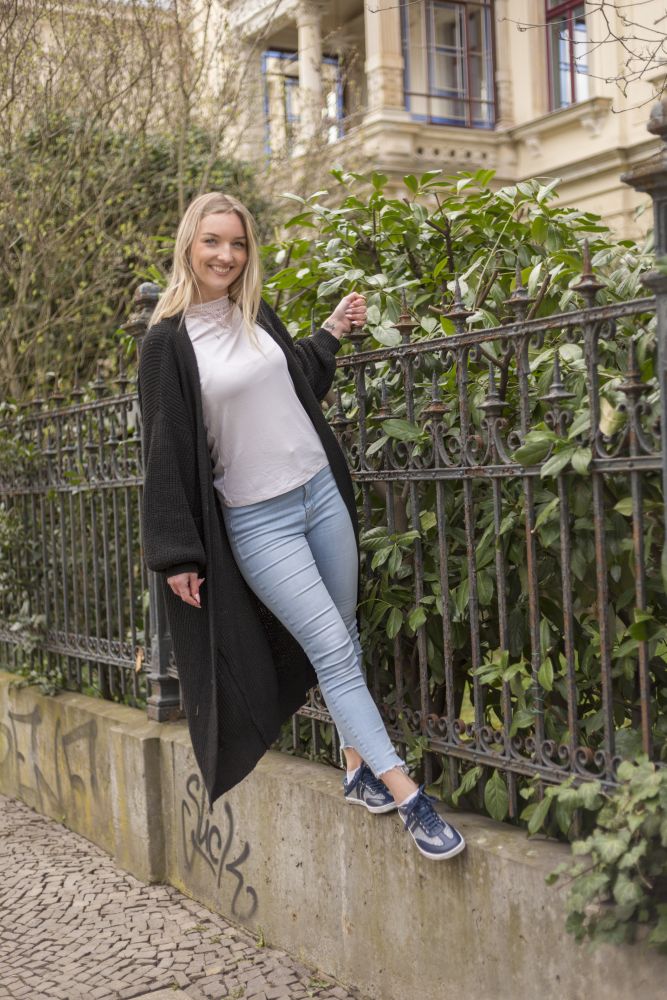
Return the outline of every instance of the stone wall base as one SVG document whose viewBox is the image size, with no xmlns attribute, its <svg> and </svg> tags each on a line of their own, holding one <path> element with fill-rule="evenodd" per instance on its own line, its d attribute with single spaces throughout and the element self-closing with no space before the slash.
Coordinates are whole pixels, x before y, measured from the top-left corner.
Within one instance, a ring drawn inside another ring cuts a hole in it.
<svg viewBox="0 0 667 1000">
<path fill-rule="evenodd" d="M 633 995 L 649 1000 L 665 997 L 667 960 L 641 947 L 579 948 L 564 931 L 563 891 L 545 885 L 544 877 L 569 853 L 566 845 L 526 837 L 524 832 L 476 815 L 456 813 L 456 823 L 467 838 L 467 851 L 448 862 L 431 862 L 417 853 L 396 814 L 377 816 L 350 807 L 342 798 L 339 773 L 328 767 L 270 751 L 246 780 L 218 801 L 210 815 L 184 723 L 150 723 L 141 711 L 75 694 L 46 697 L 35 687 L 17 689 L 15 676 L 0 672 L 0 791 L 65 824 L 115 856 L 122 867 L 144 881 L 167 881 L 226 917 L 262 934 L 264 940 L 381 1000 L 449 1000 L 462 995 L 488 1000 L 622 1000 Z"/>
</svg>

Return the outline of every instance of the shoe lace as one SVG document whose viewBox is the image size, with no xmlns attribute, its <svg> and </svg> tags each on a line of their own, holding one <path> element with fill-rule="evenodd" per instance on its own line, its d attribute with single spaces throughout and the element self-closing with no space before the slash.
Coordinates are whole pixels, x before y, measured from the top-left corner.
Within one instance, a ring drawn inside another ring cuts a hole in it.
<svg viewBox="0 0 667 1000">
<path fill-rule="evenodd" d="M 363 776 L 366 784 L 372 793 L 378 795 L 387 794 L 388 790 L 384 784 L 372 771 L 369 766 L 364 766 L 364 772 Z"/>
<path fill-rule="evenodd" d="M 419 786 L 417 796 L 409 803 L 404 812 L 404 827 L 406 830 L 413 815 L 428 835 L 435 835 L 442 830 L 443 822 L 430 803 L 436 801 L 434 797 L 427 794 L 424 790 L 424 784 Z"/>
</svg>

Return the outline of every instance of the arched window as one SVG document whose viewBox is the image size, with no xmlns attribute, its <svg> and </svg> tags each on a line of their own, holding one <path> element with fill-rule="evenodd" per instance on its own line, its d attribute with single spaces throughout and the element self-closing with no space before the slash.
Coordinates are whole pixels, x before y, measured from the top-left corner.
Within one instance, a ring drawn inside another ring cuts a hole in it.
<svg viewBox="0 0 667 1000">
<path fill-rule="evenodd" d="M 585 4 L 577 0 L 546 0 L 546 12 L 548 43 L 548 54 L 550 85 L 550 103 L 553 110 L 587 99 L 590 95 L 589 88 L 587 53 L 588 49 L 586 25 Z"/>
<path fill-rule="evenodd" d="M 417 120 L 468 127 L 492 128 L 495 120 L 492 23 L 492 0 L 479 0 L 475 2 L 444 2 L 429 0 L 419 3 L 401 0 L 402 30 L 405 71 L 405 90 L 406 108 Z"/>
</svg>

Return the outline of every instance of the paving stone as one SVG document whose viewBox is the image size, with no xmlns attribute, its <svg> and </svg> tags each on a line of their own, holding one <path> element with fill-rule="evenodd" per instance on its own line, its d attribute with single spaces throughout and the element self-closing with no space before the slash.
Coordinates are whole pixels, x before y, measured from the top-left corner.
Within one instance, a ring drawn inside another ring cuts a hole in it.
<svg viewBox="0 0 667 1000">
<path fill-rule="evenodd" d="M 173 990 L 169 989 L 142 995 L 135 1000 L 187 1000 L 188 996 L 186 993 L 181 990 Z"/>
<path fill-rule="evenodd" d="M 116 866 L 115 861 L 90 842 L 16 801 L 0 795 L 0 911 L 11 926 L 4 930 L 0 944 L 0 1000 L 225 1000 L 232 997 L 250 1000 L 363 1000 L 358 993 L 335 984 L 331 979 L 299 963 L 279 949 L 258 948 L 253 936 L 167 885 L 145 885 Z"/>
</svg>

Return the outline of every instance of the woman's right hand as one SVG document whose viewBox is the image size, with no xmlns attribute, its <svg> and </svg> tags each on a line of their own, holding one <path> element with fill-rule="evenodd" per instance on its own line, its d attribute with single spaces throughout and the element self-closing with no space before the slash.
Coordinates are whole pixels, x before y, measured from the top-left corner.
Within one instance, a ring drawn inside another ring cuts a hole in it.
<svg viewBox="0 0 667 1000">
<path fill-rule="evenodd" d="M 201 601 L 199 592 L 201 584 L 203 583 L 205 578 L 199 578 L 196 572 L 183 573 L 167 578 L 167 582 L 173 593 L 187 603 L 195 607 L 201 607 Z"/>
</svg>

